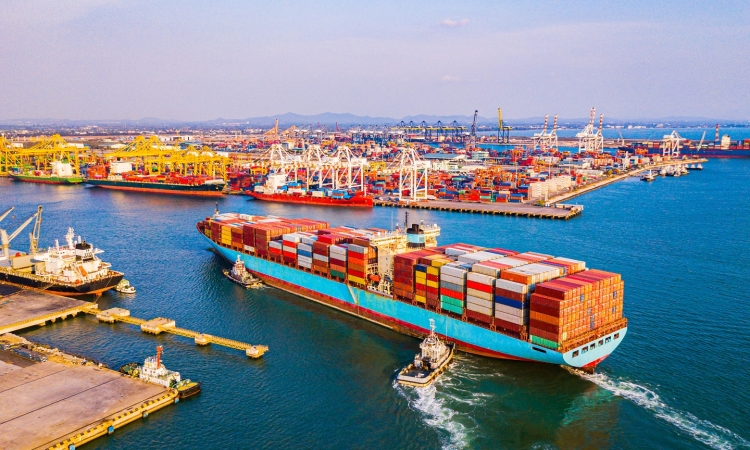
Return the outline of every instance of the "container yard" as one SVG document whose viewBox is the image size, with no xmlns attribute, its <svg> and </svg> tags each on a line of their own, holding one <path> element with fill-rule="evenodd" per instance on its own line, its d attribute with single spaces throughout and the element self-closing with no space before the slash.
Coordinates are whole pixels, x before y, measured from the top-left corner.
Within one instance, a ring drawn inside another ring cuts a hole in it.
<svg viewBox="0 0 750 450">
<path fill-rule="evenodd" d="M 230 213 L 222 214 L 217 213 L 196 224 L 198 230 L 227 261 L 243 260 L 247 270 L 270 285 L 407 334 L 422 337 L 427 334 L 427 324 L 433 319 L 437 325 L 437 333 L 464 351 L 492 357 L 562 364 L 591 371 L 619 345 L 627 331 L 627 319 L 623 317 L 624 284 L 618 274 L 587 268 L 585 262 L 551 255 L 498 248 L 485 248 L 462 243 L 438 246 L 439 227 L 435 225 L 413 224 L 391 231 L 375 228 L 332 227 L 323 221 Z"/>
<path fill-rule="evenodd" d="M 230 143 L 214 135 L 180 136 L 131 136 L 95 141 L 69 143 L 59 135 L 30 142 L 14 142 L 3 137 L 0 141 L 0 173 L 21 181 L 85 185 L 91 187 L 156 194 L 216 197 L 226 194 L 244 194 L 256 200 L 293 204 L 366 208 L 374 206 L 406 206 L 447 211 L 472 212 L 528 217 L 569 219 L 580 214 L 583 208 L 560 206 L 564 211 L 549 209 L 550 205 L 622 179 L 635 171 L 705 162 L 704 144 L 691 142 L 673 132 L 656 145 L 622 145 L 607 148 L 602 134 L 603 115 L 596 126 L 593 108 L 589 123 L 577 134 L 574 142 L 561 142 L 557 134 L 557 117 L 549 130 L 546 119 L 540 132 L 503 146 L 487 144 L 487 137 L 452 126 L 444 129 L 425 125 L 403 124 L 395 127 L 381 139 L 375 139 L 356 128 L 346 131 L 310 133 L 300 126 L 280 131 L 278 126 L 262 133 L 233 138 Z M 742 148 L 732 144 L 725 151 L 741 152 Z M 536 208 L 518 208 L 513 205 L 532 205 Z M 499 116 L 499 127 L 505 126 Z"/>
</svg>

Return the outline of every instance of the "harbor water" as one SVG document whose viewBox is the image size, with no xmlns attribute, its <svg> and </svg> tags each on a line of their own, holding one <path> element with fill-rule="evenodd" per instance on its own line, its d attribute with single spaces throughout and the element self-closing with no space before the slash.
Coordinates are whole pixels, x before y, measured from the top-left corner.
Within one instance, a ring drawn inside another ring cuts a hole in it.
<svg viewBox="0 0 750 450">
<path fill-rule="evenodd" d="M 230 265 L 216 256 L 195 229 L 195 223 L 213 212 L 214 200 L 115 192 L 78 186 L 46 186 L 0 180 L 1 210 L 13 205 L 17 208 L 2 224 L 11 231 L 43 204 L 42 245 L 53 245 L 71 225 L 85 240 L 105 250 L 103 256 L 139 290 L 132 296 L 108 292 L 99 299 L 100 308 L 123 307 L 139 318 L 169 317 L 180 327 L 270 346 L 264 358 L 253 361 L 237 351 L 220 347 L 197 347 L 189 340 L 173 335 L 150 336 L 127 324 L 101 325 L 91 316 L 82 316 L 20 333 L 24 337 L 103 361 L 111 367 L 145 359 L 163 345 L 165 366 L 203 384 L 203 392 L 91 443 L 86 448 L 128 449 L 241 448 L 491 448 L 750 448 L 750 326 L 750 290 L 746 287 L 750 268 L 750 160 L 710 160 L 704 170 L 679 178 L 659 178 L 651 184 L 629 179 L 574 199 L 585 207 L 582 217 L 561 221 L 411 210 L 410 218 L 442 226 L 441 243 L 460 242 L 560 255 L 587 261 L 588 266 L 621 273 L 626 284 L 625 314 L 631 322 L 627 338 L 593 375 L 579 374 L 556 366 L 497 360 L 459 353 L 451 369 L 433 386 L 424 390 L 395 386 L 395 375 L 417 353 L 419 341 L 272 288 L 245 290 L 223 278 L 220 270 Z M 219 210 L 328 220 L 333 224 L 387 228 L 403 219 L 403 210 L 387 208 L 359 211 L 263 203 L 241 196 L 220 198 Z M 29 242 L 25 231 L 11 247 L 25 250 Z"/>
</svg>

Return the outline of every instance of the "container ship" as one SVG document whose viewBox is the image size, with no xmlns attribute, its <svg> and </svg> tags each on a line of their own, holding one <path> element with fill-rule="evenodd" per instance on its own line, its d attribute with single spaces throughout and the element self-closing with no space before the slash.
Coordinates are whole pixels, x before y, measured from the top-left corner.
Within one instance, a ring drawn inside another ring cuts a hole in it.
<svg viewBox="0 0 750 450">
<path fill-rule="evenodd" d="M 38 170 L 32 170 L 15 173 L 10 173 L 10 177 L 17 181 L 36 183 L 63 185 L 79 184 L 83 182 L 83 178 L 79 175 L 74 173 L 72 166 L 66 162 L 52 161 L 50 171 Z"/>
<path fill-rule="evenodd" d="M 361 191 L 340 189 L 329 189 L 309 190 L 304 188 L 297 182 L 286 183 L 286 175 L 276 175 L 270 174 L 265 185 L 257 185 L 251 190 L 246 190 L 245 194 L 257 200 L 285 203 L 293 203 L 310 205 L 356 207 L 361 208 L 373 208 L 373 199 Z"/>
<path fill-rule="evenodd" d="M 437 245 L 440 228 L 436 225 L 413 224 L 404 230 L 358 229 L 341 226 L 332 228 L 328 223 L 309 219 L 295 219 L 219 212 L 197 223 L 197 229 L 220 255 L 232 264 L 240 256 L 248 271 L 270 285 L 409 335 L 422 338 L 428 335 L 430 319 L 435 321 L 437 334 L 455 345 L 458 350 L 490 357 L 558 364 L 591 371 L 617 347 L 627 332 L 627 319 L 622 316 L 624 284 L 619 274 L 587 269 L 585 262 L 531 252 L 522 253 L 500 248 L 485 248 L 468 244 Z"/>
<path fill-rule="evenodd" d="M 111 162 L 109 174 L 106 172 L 106 168 L 102 166 L 91 167 L 84 183 L 97 187 L 114 190 L 180 195 L 207 197 L 222 197 L 225 184 L 223 179 L 197 175 L 164 174 L 156 175 L 148 175 L 133 173 L 131 162 Z"/>
<path fill-rule="evenodd" d="M 9 235 L 5 230 L 0 230 L 3 248 L 0 257 L 0 282 L 36 289 L 63 296 L 73 296 L 99 294 L 115 287 L 123 278 L 123 273 L 112 270 L 110 264 L 102 261 L 98 256 L 103 251 L 82 240 L 79 236 L 76 242 L 74 230 L 70 227 L 65 237 L 66 245 L 61 246 L 56 241 L 55 246 L 45 250 L 37 248 L 42 207 L 15 231 Z M 31 234 L 31 247 L 28 253 L 9 250 L 10 241 L 16 236 L 34 219 L 37 221 Z M 1 221 L 12 209 L 12 208 L 0 217 Z"/>
</svg>

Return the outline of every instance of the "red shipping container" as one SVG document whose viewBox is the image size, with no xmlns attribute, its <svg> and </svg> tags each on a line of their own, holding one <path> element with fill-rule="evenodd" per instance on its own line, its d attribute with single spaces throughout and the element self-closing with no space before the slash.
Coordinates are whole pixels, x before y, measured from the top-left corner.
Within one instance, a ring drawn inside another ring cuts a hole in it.
<svg viewBox="0 0 750 450">
<path fill-rule="evenodd" d="M 490 294 L 492 294 L 493 290 L 492 286 L 479 283 L 474 281 L 468 280 L 467 279 L 466 286 L 466 287 Z"/>
<path fill-rule="evenodd" d="M 459 292 L 454 291 L 450 289 L 441 286 L 440 290 L 440 294 L 449 297 L 459 300 L 464 300 L 465 298 L 464 294 Z"/>
<path fill-rule="evenodd" d="M 469 309 L 466 309 L 465 311 L 468 317 L 475 320 L 483 322 L 489 324 L 491 321 L 492 317 L 488 315 L 485 315 Z"/>
<path fill-rule="evenodd" d="M 427 292 L 432 294 L 435 295 L 439 295 L 439 288 L 427 286 L 426 289 Z"/>
<path fill-rule="evenodd" d="M 516 333 L 520 333 L 522 329 L 522 326 L 514 323 L 495 318 L 494 321 L 496 327 L 511 331 Z"/>
<path fill-rule="evenodd" d="M 347 273 L 356 277 L 363 278 L 365 278 L 365 273 L 361 271 L 355 270 L 351 268 L 350 267 L 347 271 Z"/>
</svg>

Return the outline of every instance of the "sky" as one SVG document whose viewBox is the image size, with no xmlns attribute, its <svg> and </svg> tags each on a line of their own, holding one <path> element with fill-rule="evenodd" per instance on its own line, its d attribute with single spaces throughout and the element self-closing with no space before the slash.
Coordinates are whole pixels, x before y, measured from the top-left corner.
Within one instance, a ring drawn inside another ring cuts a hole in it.
<svg viewBox="0 0 750 450">
<path fill-rule="evenodd" d="M 399 118 L 415 114 L 471 115 L 475 109 L 488 118 L 501 106 L 507 119 L 559 114 L 563 118 L 586 118 L 592 105 L 607 117 L 625 120 L 682 116 L 750 121 L 750 1 L 473 1 L 292 1 L 82 0 L 3 0 L 0 18 L 0 119 L 43 118 L 83 120 L 113 120 L 149 118 L 191 121 L 265 116 L 290 112 L 308 114 L 330 112 Z"/>
</svg>

